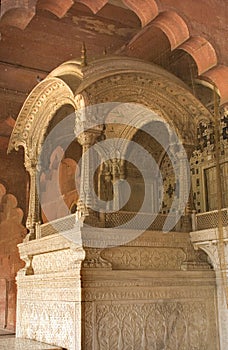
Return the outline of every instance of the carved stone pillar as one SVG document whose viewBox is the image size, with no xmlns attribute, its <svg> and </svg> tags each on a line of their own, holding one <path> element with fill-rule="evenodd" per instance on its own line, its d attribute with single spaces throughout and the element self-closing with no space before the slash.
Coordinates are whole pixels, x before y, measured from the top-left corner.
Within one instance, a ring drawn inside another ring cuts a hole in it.
<svg viewBox="0 0 228 350">
<path fill-rule="evenodd" d="M 79 210 L 83 216 L 88 216 L 91 211 L 90 208 L 94 209 L 95 205 L 95 200 L 92 189 L 94 189 L 93 176 L 94 174 L 90 171 L 94 169 L 92 165 L 93 160 L 88 151 L 90 147 L 94 145 L 97 139 L 101 134 L 100 130 L 96 130 L 90 129 L 92 130 L 87 130 L 83 132 L 79 135 L 77 137 L 78 142 L 82 145 L 82 154 L 83 154 L 81 166 L 81 172 L 80 195 L 79 204 L 78 206 Z"/>
<path fill-rule="evenodd" d="M 215 271 L 216 276 L 217 292 L 218 319 L 219 323 L 220 347 L 220 350 L 226 350 L 228 347 L 228 314 L 227 301 L 228 275 L 228 229 L 224 227 L 224 239 L 221 243 L 217 238 L 218 236 L 217 229 L 213 229 L 204 231 L 192 232 L 191 235 L 191 240 L 193 244 L 195 249 L 201 249 L 206 252 L 209 257 Z M 225 259 L 225 263 L 221 261 L 221 255 L 223 255 Z"/>
<path fill-rule="evenodd" d="M 25 160 L 25 166 L 30 176 L 29 200 L 29 204 L 28 215 L 26 222 L 26 226 L 29 230 L 28 239 L 29 240 L 35 239 L 35 228 L 37 223 L 40 222 L 40 204 L 38 195 L 37 180 L 38 165 L 37 160 L 26 157 Z"/>
</svg>

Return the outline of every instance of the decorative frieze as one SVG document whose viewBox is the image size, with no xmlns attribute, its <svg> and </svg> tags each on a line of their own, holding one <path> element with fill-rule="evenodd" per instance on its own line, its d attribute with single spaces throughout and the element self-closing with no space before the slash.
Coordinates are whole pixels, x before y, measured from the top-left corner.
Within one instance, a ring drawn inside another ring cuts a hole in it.
<svg viewBox="0 0 228 350">
<path fill-rule="evenodd" d="M 134 247 L 116 247 L 116 248 L 104 250 L 101 254 L 103 258 L 111 262 L 113 269 L 134 269 L 136 270 L 141 269 L 160 270 L 171 269 L 171 270 L 175 269 L 180 270 L 182 263 L 186 260 L 186 255 L 183 250 L 174 248 L 164 248 Z"/>
</svg>

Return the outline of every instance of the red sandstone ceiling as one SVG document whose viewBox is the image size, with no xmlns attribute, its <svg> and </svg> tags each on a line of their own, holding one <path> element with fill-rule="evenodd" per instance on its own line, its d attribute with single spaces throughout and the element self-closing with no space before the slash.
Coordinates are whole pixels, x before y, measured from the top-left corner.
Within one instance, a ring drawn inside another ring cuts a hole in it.
<svg viewBox="0 0 228 350">
<path fill-rule="evenodd" d="M 228 11 L 227 0 L 98 0 L 16 0 L 1 0 L 0 41 L 0 136 L 8 138 L 15 120 L 24 100 L 33 87 L 53 69 L 64 61 L 74 58 L 80 58 L 82 42 L 86 43 L 88 62 L 107 54 L 126 55 L 141 58 L 159 64 L 182 79 L 194 90 L 194 82 L 196 78 L 200 81 L 208 81 L 215 84 L 219 89 L 222 104 L 228 101 L 228 51 L 226 42 L 228 37 Z"/>
</svg>

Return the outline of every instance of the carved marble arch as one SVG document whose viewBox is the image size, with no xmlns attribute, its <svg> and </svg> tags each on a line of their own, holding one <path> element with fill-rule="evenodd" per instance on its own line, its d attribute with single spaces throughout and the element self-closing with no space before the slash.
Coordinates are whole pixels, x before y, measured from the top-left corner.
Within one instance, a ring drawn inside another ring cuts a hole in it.
<svg viewBox="0 0 228 350">
<path fill-rule="evenodd" d="M 70 88 L 64 81 L 57 77 L 47 77 L 34 88 L 24 103 L 18 117 L 9 142 L 8 152 L 14 148 L 17 150 L 21 145 L 25 151 L 25 166 L 30 175 L 30 183 L 29 206 L 28 215 L 26 225 L 30 232 L 34 229 L 35 223 L 40 221 L 41 214 L 38 195 L 37 178 L 37 171 L 39 168 L 39 158 L 48 127 L 56 113 L 63 106 L 69 105 L 72 106 L 72 111 L 76 109 L 73 92 Z"/>
<path fill-rule="evenodd" d="M 37 163 L 38 157 L 41 149 L 44 136 L 48 125 L 58 109 L 65 104 L 70 104 L 75 108 L 74 98 L 72 92 L 67 84 L 59 78 L 54 77 L 52 78 L 48 78 L 44 80 L 35 87 L 25 101 L 18 117 L 9 142 L 8 152 L 14 148 L 17 150 L 20 145 L 25 148 L 25 163 L 26 169 L 30 167 L 31 163 Z"/>
<path fill-rule="evenodd" d="M 183 82 L 159 67 L 142 61 L 137 59 L 122 58 L 116 57 L 115 58 L 105 59 L 97 61 L 96 64 L 92 65 L 85 70 L 83 80 L 77 91 L 79 93 L 86 93 L 91 105 L 98 103 L 111 102 L 139 103 L 147 107 L 162 117 L 176 132 L 183 142 L 183 144 L 194 145 L 196 140 L 196 119 L 200 116 L 210 119 L 210 114 L 206 108 L 191 94 Z"/>
</svg>

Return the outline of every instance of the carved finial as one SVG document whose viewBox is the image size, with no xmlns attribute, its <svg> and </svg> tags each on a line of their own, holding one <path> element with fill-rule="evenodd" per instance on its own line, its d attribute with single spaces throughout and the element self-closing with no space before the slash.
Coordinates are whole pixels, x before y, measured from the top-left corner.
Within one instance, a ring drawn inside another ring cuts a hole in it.
<svg viewBox="0 0 228 350">
<path fill-rule="evenodd" d="M 85 42 L 82 43 L 81 58 L 81 65 L 83 66 L 87 66 L 87 60 L 86 49 Z"/>
</svg>

